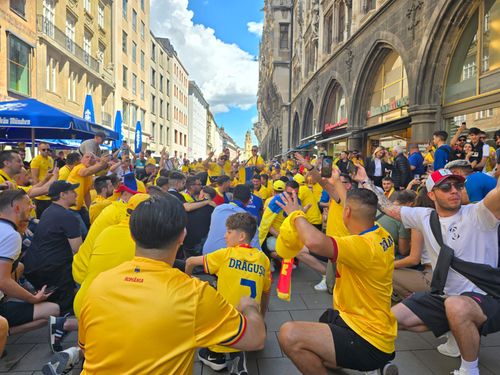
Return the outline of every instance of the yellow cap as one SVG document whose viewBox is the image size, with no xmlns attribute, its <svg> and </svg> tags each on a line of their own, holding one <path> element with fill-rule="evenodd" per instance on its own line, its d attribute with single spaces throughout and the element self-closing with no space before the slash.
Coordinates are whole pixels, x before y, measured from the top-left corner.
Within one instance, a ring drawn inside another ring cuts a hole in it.
<svg viewBox="0 0 500 375">
<path fill-rule="evenodd" d="M 130 210 L 135 210 L 139 204 L 146 200 L 150 198 L 150 195 L 148 194 L 139 193 L 134 195 L 133 195 L 129 200 L 127 204 L 127 209 Z"/>
<path fill-rule="evenodd" d="M 295 211 L 287 217 L 280 227 L 280 233 L 277 240 L 276 245 L 276 251 L 281 258 L 286 259 L 291 259 L 297 256 L 302 249 L 304 245 L 301 240 L 295 227 L 294 222 L 297 217 L 305 217 L 304 211 Z"/>
<path fill-rule="evenodd" d="M 273 182 L 273 190 L 278 191 L 284 191 L 286 186 L 285 182 L 284 182 L 280 180 L 277 180 Z"/>
<path fill-rule="evenodd" d="M 298 173 L 296 174 L 295 174 L 293 178 L 298 184 L 302 184 L 305 183 L 305 178 L 302 174 Z"/>
</svg>

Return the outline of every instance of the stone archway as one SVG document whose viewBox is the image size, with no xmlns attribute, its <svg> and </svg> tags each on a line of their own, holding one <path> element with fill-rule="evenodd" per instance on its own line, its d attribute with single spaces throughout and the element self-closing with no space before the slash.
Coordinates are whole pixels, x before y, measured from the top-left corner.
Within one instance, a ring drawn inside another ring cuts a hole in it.
<svg viewBox="0 0 500 375">
<path fill-rule="evenodd" d="M 314 130 L 314 126 L 313 122 L 314 118 L 314 107 L 313 103 L 310 98 L 308 100 L 305 109 L 303 119 L 301 135 L 301 139 L 312 135 Z"/>
<path fill-rule="evenodd" d="M 342 123 L 342 125 L 347 124 L 347 108 L 345 91 L 340 83 L 335 79 L 331 79 L 326 89 L 323 97 L 319 116 L 318 127 L 318 131 L 322 132 L 326 130 L 327 125 L 333 125 Z"/>
<path fill-rule="evenodd" d="M 297 112 L 295 112 L 292 128 L 292 132 L 291 145 L 292 148 L 297 147 L 300 139 L 300 123 L 299 116 Z"/>
</svg>

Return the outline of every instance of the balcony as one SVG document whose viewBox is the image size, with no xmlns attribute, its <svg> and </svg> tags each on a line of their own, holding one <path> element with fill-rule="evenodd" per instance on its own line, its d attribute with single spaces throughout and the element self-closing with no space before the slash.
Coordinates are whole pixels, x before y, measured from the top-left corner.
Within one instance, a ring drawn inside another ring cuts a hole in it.
<svg viewBox="0 0 500 375">
<path fill-rule="evenodd" d="M 56 27 L 53 23 L 42 15 L 37 15 L 37 29 L 38 31 L 54 41 L 57 45 L 67 51 L 83 64 L 87 66 L 97 74 L 100 74 L 100 63 L 87 52 L 72 40 L 66 36 L 64 32 Z"/>
</svg>

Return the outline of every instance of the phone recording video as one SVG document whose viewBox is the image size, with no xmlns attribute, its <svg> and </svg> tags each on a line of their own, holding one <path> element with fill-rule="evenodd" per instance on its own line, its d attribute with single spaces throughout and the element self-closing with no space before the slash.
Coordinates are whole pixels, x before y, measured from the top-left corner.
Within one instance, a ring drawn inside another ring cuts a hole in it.
<svg viewBox="0 0 500 375">
<path fill-rule="evenodd" d="M 325 177 L 328 178 L 332 176 L 333 160 L 334 159 L 330 156 L 324 156 L 322 160 L 321 167 L 321 177 Z"/>
</svg>

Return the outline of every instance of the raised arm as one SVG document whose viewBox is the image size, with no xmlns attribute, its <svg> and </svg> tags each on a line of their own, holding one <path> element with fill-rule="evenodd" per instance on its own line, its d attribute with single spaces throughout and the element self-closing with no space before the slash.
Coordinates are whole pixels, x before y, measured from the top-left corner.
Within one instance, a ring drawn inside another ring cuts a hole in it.
<svg viewBox="0 0 500 375">
<path fill-rule="evenodd" d="M 453 137 L 450 141 L 450 146 L 453 147 L 456 143 L 461 134 L 465 129 L 466 131 L 466 124 L 467 123 L 463 122 L 462 123 Z"/>
<path fill-rule="evenodd" d="M 492 212 L 495 217 L 499 220 L 500 220 L 500 176 L 497 181 L 497 185 L 496 188 L 490 191 L 483 200 L 484 204 L 489 211 Z"/>
</svg>

